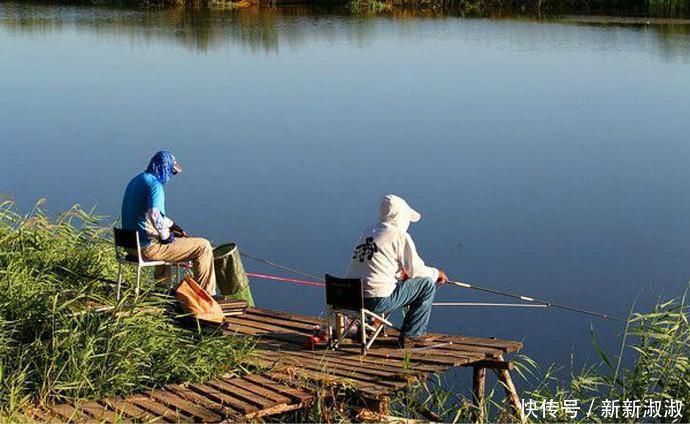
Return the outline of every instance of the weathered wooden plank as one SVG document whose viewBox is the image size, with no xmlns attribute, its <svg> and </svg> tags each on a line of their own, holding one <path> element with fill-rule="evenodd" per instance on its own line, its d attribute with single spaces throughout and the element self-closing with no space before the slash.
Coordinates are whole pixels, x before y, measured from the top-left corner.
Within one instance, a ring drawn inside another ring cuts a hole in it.
<svg viewBox="0 0 690 424">
<path fill-rule="evenodd" d="M 317 372 L 304 368 L 299 370 L 299 374 L 294 372 L 289 369 L 276 369 L 267 373 L 268 376 L 276 380 L 292 382 L 306 380 L 310 380 L 313 382 L 318 382 L 326 386 L 335 386 L 352 389 L 357 391 L 363 395 L 375 398 L 379 398 L 388 396 L 392 390 L 387 388 L 383 389 L 379 386 L 371 384 L 364 384 L 361 382 L 355 385 L 351 379 L 343 378 L 336 378 L 330 375 Z"/>
<path fill-rule="evenodd" d="M 349 380 L 354 387 L 375 387 L 388 388 L 388 390 L 396 390 L 407 385 L 398 381 L 388 380 L 383 379 L 378 376 L 369 375 L 347 367 L 338 366 L 334 363 L 327 367 L 315 361 L 303 358 L 287 358 L 278 354 L 267 356 L 272 360 L 276 361 L 292 367 L 296 373 L 300 373 L 304 370 L 310 370 L 316 373 L 326 374 Z"/>
<path fill-rule="evenodd" d="M 228 418 L 232 421 L 238 421 L 244 415 L 236 409 L 231 408 L 231 406 L 207 397 L 201 395 L 187 387 L 176 385 L 167 385 L 165 389 L 197 405 L 213 411 L 224 418 Z"/>
<path fill-rule="evenodd" d="M 424 346 L 444 345 L 432 350 L 436 351 L 457 352 L 462 353 L 470 353 L 472 357 L 479 353 L 488 356 L 497 356 L 503 354 L 504 350 L 495 347 L 481 346 L 465 343 L 460 343 L 450 342 L 452 344 L 443 344 L 448 342 L 440 341 L 435 341 L 424 344 Z"/>
<path fill-rule="evenodd" d="M 180 422 L 184 421 L 186 422 L 190 421 L 190 417 L 184 415 L 179 412 L 161 405 L 155 402 L 149 397 L 142 395 L 135 395 L 127 398 L 127 401 L 142 409 L 159 417 L 164 421 L 169 422 Z"/>
<path fill-rule="evenodd" d="M 320 327 L 320 324 L 306 323 L 278 318 L 254 314 L 244 314 L 240 319 L 250 322 L 255 322 L 278 326 L 286 329 L 299 331 L 310 334 L 314 331 L 315 327 Z"/>
<path fill-rule="evenodd" d="M 256 374 L 249 374 L 242 377 L 242 379 L 267 388 L 271 390 L 284 395 L 292 399 L 293 402 L 304 404 L 311 402 L 314 396 L 306 392 L 286 385 Z"/>
<path fill-rule="evenodd" d="M 263 397 L 272 401 L 277 404 L 291 404 L 291 399 L 279 393 L 270 390 L 260 385 L 254 384 L 250 381 L 236 378 L 231 378 L 227 379 L 221 379 L 227 384 L 247 391 Z"/>
<path fill-rule="evenodd" d="M 28 414 L 31 419 L 36 422 L 47 423 L 55 423 L 64 422 L 64 419 L 59 419 L 54 416 L 49 413 L 51 412 L 37 408 L 34 409 Z"/>
<path fill-rule="evenodd" d="M 321 365 L 326 368 L 332 368 L 341 369 L 376 377 L 379 379 L 387 379 L 385 380 L 400 382 L 400 380 L 394 372 L 369 367 L 358 364 L 358 365 L 347 363 L 344 359 L 325 355 L 317 356 L 307 352 L 289 352 L 289 357 L 294 358 L 297 363 L 303 360 L 306 360 Z"/>
<path fill-rule="evenodd" d="M 228 405 L 237 410 L 242 414 L 245 415 L 257 412 L 260 408 L 253 404 L 251 404 L 236 398 L 228 395 L 222 391 L 206 384 L 189 384 L 188 387 L 201 395 L 211 399 L 224 405 Z"/>
<path fill-rule="evenodd" d="M 248 327 L 253 328 L 258 330 L 262 330 L 269 335 L 272 333 L 296 333 L 305 336 L 311 336 L 313 332 L 304 330 L 299 330 L 288 328 L 278 325 L 268 324 L 243 318 L 245 317 L 228 317 L 223 320 L 237 326 Z"/>
<path fill-rule="evenodd" d="M 503 350 L 507 352 L 513 352 L 522 348 L 522 344 L 521 342 L 505 340 L 501 339 L 485 338 L 455 335 L 436 334 L 432 333 L 431 335 L 442 341 L 451 341 L 455 344 L 461 344 L 465 343 L 477 346 L 491 347 Z"/>
<path fill-rule="evenodd" d="M 80 413 L 71 405 L 62 403 L 64 404 L 57 404 L 49 406 L 48 409 L 51 414 L 65 422 L 83 422 L 85 421 Z"/>
<path fill-rule="evenodd" d="M 304 346 L 308 340 L 308 336 L 296 333 L 289 332 L 281 333 L 273 333 L 244 326 L 238 326 L 232 325 L 232 327 L 223 329 L 223 333 L 227 335 L 234 335 L 238 334 L 257 337 L 262 339 L 277 340 L 293 344 L 297 346 Z"/>
<path fill-rule="evenodd" d="M 409 360 L 411 367 L 415 367 L 416 363 L 420 362 L 444 366 L 446 369 L 455 366 L 462 365 L 470 361 L 466 358 L 456 358 L 445 356 L 435 356 L 428 351 L 414 352 L 408 350 L 384 348 L 376 348 L 367 352 L 367 356 L 381 358 L 391 358 L 401 360 Z M 338 349 L 349 352 L 356 353 L 360 351 L 359 347 L 344 346 Z M 483 354 L 475 360 L 479 360 L 484 358 Z"/>
<path fill-rule="evenodd" d="M 222 417 L 210 410 L 196 405 L 195 404 L 168 391 L 162 390 L 153 390 L 148 394 L 151 398 L 160 402 L 173 409 L 180 411 L 194 419 L 194 421 L 201 421 L 205 422 L 212 421 L 220 421 Z"/>
<path fill-rule="evenodd" d="M 129 403 L 124 400 L 116 399 L 107 399 L 99 402 L 103 405 L 114 411 L 116 413 L 123 416 L 123 418 L 128 418 L 124 421 L 130 421 L 134 420 L 139 421 L 150 422 L 156 420 L 160 421 L 157 417 L 133 404 Z"/>
<path fill-rule="evenodd" d="M 446 342 L 451 341 L 455 344 L 469 344 L 482 347 L 482 346 L 496 348 L 503 350 L 510 353 L 518 350 L 522 348 L 522 342 L 493 338 L 486 338 L 457 335 L 452 335 L 436 333 L 428 333 L 437 339 L 437 341 Z M 397 329 L 388 327 L 386 330 L 389 335 L 397 338 L 401 332 Z"/>
<path fill-rule="evenodd" d="M 104 406 L 97 402 L 93 401 L 92 402 L 88 402 L 78 405 L 77 409 L 81 411 L 96 420 L 100 422 L 114 423 L 122 421 L 122 417 L 115 413 L 109 410 Z"/>
<path fill-rule="evenodd" d="M 311 355 L 313 359 L 339 363 L 368 370 L 373 370 L 382 372 L 386 372 L 392 375 L 397 375 L 400 379 L 405 380 L 409 378 L 414 378 L 425 373 L 417 370 L 405 369 L 403 361 L 397 361 L 395 366 L 389 365 L 381 361 L 367 360 L 366 356 L 350 354 L 339 350 L 324 350 L 320 351 L 303 351 L 301 355 Z M 286 351 L 286 354 L 291 355 L 296 354 L 292 351 Z"/>
<path fill-rule="evenodd" d="M 445 361 L 442 365 L 436 363 L 406 362 L 400 358 L 395 358 L 384 355 L 374 355 L 370 354 L 366 356 L 362 356 L 359 348 L 346 349 L 343 347 L 335 351 L 323 351 L 329 354 L 340 354 L 350 358 L 354 361 L 361 361 L 375 366 L 380 364 L 381 365 L 392 367 L 398 370 L 407 371 L 417 375 L 422 376 L 428 373 L 444 372 L 448 367 Z M 264 349 L 261 341 L 257 346 L 257 350 L 255 351 L 254 355 L 260 354 Z M 292 352 L 287 350 L 286 355 Z"/>
<path fill-rule="evenodd" d="M 296 313 L 280 311 L 271 310 L 263 308 L 257 307 L 253 307 L 251 308 L 247 308 L 246 313 L 248 315 L 260 315 L 278 318 L 280 318 L 291 321 L 304 323 L 309 324 L 325 324 L 327 320 L 324 318 L 315 317 Z"/>
<path fill-rule="evenodd" d="M 269 408 L 274 406 L 278 403 L 272 400 L 248 391 L 244 389 L 231 385 L 219 379 L 215 379 L 206 383 L 206 384 L 224 392 L 230 396 L 232 396 L 249 403 L 256 405 L 261 409 Z"/>
</svg>

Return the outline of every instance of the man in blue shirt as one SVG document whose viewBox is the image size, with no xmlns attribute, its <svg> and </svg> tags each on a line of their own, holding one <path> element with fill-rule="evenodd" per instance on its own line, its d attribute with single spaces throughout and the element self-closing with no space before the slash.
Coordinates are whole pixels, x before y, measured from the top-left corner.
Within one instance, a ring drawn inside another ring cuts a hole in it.
<svg viewBox="0 0 690 424">
<path fill-rule="evenodd" d="M 133 178 L 128 184 L 123 198 L 121 219 L 123 229 L 138 231 L 144 259 L 177 262 L 192 261 L 194 274 L 198 284 L 211 295 L 216 294 L 216 280 L 213 262 L 213 250 L 207 239 L 190 237 L 166 215 L 164 185 L 175 175 L 183 170 L 171 152 L 165 151 L 158 151 L 151 160 L 146 170 Z"/>
</svg>

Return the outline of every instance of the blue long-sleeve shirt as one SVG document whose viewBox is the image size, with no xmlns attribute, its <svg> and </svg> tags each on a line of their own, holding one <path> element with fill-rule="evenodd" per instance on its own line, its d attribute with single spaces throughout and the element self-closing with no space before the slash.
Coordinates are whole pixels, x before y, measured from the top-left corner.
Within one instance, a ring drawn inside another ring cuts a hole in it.
<svg viewBox="0 0 690 424">
<path fill-rule="evenodd" d="M 171 241 L 172 236 L 170 230 L 173 223 L 170 219 L 166 218 L 165 207 L 165 194 L 163 184 L 152 174 L 148 172 L 143 172 L 134 177 L 128 184 L 123 198 L 121 216 L 123 230 L 138 230 L 141 246 L 144 247 L 149 246 L 156 238 L 163 242 Z"/>
</svg>

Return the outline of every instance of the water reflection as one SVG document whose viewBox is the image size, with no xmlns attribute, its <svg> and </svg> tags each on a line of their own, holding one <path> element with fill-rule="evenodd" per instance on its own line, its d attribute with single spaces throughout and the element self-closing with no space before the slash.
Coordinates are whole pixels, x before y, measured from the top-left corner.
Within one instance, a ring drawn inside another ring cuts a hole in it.
<svg viewBox="0 0 690 424">
<path fill-rule="evenodd" d="M 662 26 L 572 18 L 560 20 L 497 15 L 497 19 L 470 19 L 434 12 L 395 12 L 390 16 L 354 16 L 344 11 L 297 7 L 261 10 L 151 10 L 0 3 L 0 143 L 0 193 L 12 192 L 27 209 L 38 197 L 48 197 L 51 210 L 60 211 L 78 202 L 109 215 L 118 215 L 122 186 L 154 151 L 165 146 L 183 157 L 189 173 L 170 187 L 170 208 L 186 227 L 217 242 L 237 241 L 246 251 L 312 272 L 342 272 L 356 233 L 371 220 L 380 193 L 398 192 L 418 204 L 427 218 L 414 231 L 423 255 L 459 277 L 485 286 L 539 296 L 623 316 L 639 288 L 652 284 L 673 296 L 686 286 L 690 206 L 688 157 L 690 40 L 684 24 Z M 438 309 L 432 317 L 432 330 L 522 339 L 537 359 L 567 363 L 574 344 L 584 356 L 590 351 L 589 322 L 577 316 L 550 311 L 464 310 Z M 323 293 L 257 281 L 255 294 L 263 306 L 315 314 L 323 310 Z M 615 348 L 618 327 L 595 323 L 608 352 Z M 443 301 L 489 300 L 449 288 L 438 293 Z"/>
<path fill-rule="evenodd" d="M 59 6 L 10 2 L 0 4 L 0 29 L 12 33 L 35 33 L 43 35 L 67 30 L 88 31 L 103 37 L 126 38 L 132 43 L 148 43 L 152 41 L 165 41 L 177 44 L 199 53 L 205 53 L 224 48 L 230 43 L 241 46 L 253 52 L 280 53 L 281 49 L 299 49 L 301 45 L 318 40 L 325 42 L 343 38 L 358 46 L 366 46 L 381 30 L 390 31 L 392 18 L 398 36 L 412 36 L 405 23 L 406 19 L 444 20 L 456 23 L 458 18 L 471 18 L 477 15 L 458 12 L 443 12 L 439 10 L 401 9 L 391 11 L 384 15 L 353 15 L 345 9 L 301 6 L 270 8 L 250 8 L 237 10 L 200 8 L 140 9 L 109 7 Z M 528 31 L 512 31 L 510 37 L 499 41 L 510 44 L 511 49 L 526 49 L 537 50 L 550 44 L 550 40 L 567 34 L 573 46 L 582 45 L 598 50 L 615 47 L 617 30 L 631 28 L 644 33 L 650 43 L 658 43 L 657 51 L 670 60 L 688 60 L 687 47 L 680 37 L 690 35 L 690 21 L 677 19 L 652 21 L 651 25 L 643 19 L 603 18 L 582 16 L 548 17 L 522 16 L 506 11 L 479 12 L 479 16 L 502 20 L 507 23 L 526 24 L 541 22 L 596 26 L 602 29 L 599 36 L 570 31 L 567 26 L 553 25 L 530 26 Z M 493 40 L 497 34 L 487 33 L 479 35 Z M 478 35 L 474 32 L 469 37 Z"/>
</svg>

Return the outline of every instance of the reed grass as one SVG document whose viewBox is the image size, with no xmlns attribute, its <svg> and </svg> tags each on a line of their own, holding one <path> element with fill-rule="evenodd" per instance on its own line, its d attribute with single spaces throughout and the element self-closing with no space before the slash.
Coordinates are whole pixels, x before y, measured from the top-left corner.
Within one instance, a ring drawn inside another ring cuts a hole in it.
<svg viewBox="0 0 690 424">
<path fill-rule="evenodd" d="M 3 200 L 0 204 L 0 418 L 18 417 L 39 403 L 122 395 L 173 382 L 200 381 L 216 375 L 237 372 L 242 359 L 251 349 L 250 341 L 239 338 L 230 338 L 213 331 L 187 330 L 175 325 L 169 313 L 171 299 L 156 293 L 151 285 L 144 286 L 143 294 L 135 298 L 127 288 L 121 302 L 115 302 L 112 287 L 98 279 L 114 279 L 116 267 L 109 226 L 103 224 L 103 219 L 76 206 L 55 218 L 48 217 L 40 203 L 27 214 L 20 214 L 13 202 Z M 96 305 L 113 307 L 109 312 L 97 312 L 91 308 Z"/>
<path fill-rule="evenodd" d="M 570 422 L 577 423 L 594 422 L 687 422 L 690 417 L 690 331 L 687 291 L 676 298 L 659 301 L 652 311 L 645 313 L 632 313 L 620 340 L 621 348 L 614 356 L 600 348 L 592 330 L 592 345 L 600 360 L 573 370 L 572 365 L 554 364 L 544 368 L 525 355 L 518 355 L 515 359 L 514 373 L 519 377 L 518 385 L 522 399 L 532 399 L 536 402 L 551 401 L 562 404 L 566 400 L 577 400 L 583 411 L 574 418 L 564 409 L 559 409 L 554 416 L 529 417 L 528 422 Z M 460 392 L 448 387 L 439 376 L 430 381 L 418 383 L 412 390 L 398 395 L 392 401 L 392 414 L 404 418 L 448 422 L 471 422 L 477 415 L 477 407 L 473 405 L 470 393 Z M 683 408 L 679 417 L 641 418 L 602 418 L 602 400 L 616 401 L 622 406 L 626 400 L 639 400 L 642 405 L 649 401 L 664 401 L 672 399 L 682 401 Z M 503 403 L 503 388 L 495 380 L 482 405 L 487 422 L 516 422 L 516 418 L 507 412 Z M 594 405 L 590 416 L 586 415 L 590 404 Z"/>
</svg>

